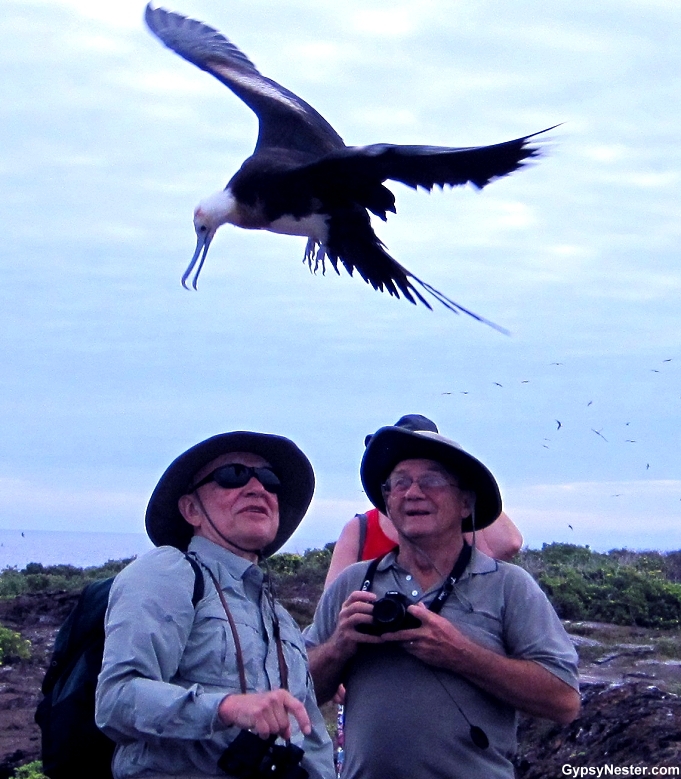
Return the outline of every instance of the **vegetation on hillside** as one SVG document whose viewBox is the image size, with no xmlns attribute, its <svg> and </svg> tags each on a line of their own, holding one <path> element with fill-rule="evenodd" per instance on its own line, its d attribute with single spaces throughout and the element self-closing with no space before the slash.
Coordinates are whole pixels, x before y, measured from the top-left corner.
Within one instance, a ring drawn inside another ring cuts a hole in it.
<svg viewBox="0 0 681 779">
<path fill-rule="evenodd" d="M 523 550 L 515 561 L 531 573 L 546 593 L 562 619 L 598 621 L 621 625 L 658 628 L 678 628 L 681 624 L 681 552 L 633 552 L 626 550 L 612 550 L 606 554 L 594 552 L 588 548 L 567 544 L 544 544 L 542 550 Z"/>
<path fill-rule="evenodd" d="M 0 572 L 0 598 L 14 597 L 28 593 L 40 593 L 62 591 L 74 591 L 79 590 L 93 581 L 110 577 L 115 575 L 135 558 L 116 561 L 109 560 L 105 565 L 81 568 L 65 564 L 45 566 L 39 563 L 30 563 L 23 569 L 19 570 L 15 567 L 8 567 Z"/>
<path fill-rule="evenodd" d="M 659 628 L 676 628 L 681 626 L 681 551 L 662 553 L 653 551 L 635 552 L 620 549 L 604 553 L 593 552 L 590 548 L 570 544 L 555 543 L 544 545 L 541 550 L 524 549 L 514 561 L 531 573 L 551 600 L 562 619 L 600 621 L 623 625 Z M 275 584 L 277 595 L 302 625 L 309 623 L 321 592 L 333 549 L 332 542 L 321 549 L 310 549 L 303 554 L 281 553 L 269 558 L 268 566 Z M 78 590 L 93 580 L 112 576 L 131 561 L 110 561 L 103 566 L 82 569 L 68 565 L 46 566 L 32 562 L 22 570 L 7 568 L 0 573 L 0 597 L 12 597 L 27 593 Z"/>
</svg>

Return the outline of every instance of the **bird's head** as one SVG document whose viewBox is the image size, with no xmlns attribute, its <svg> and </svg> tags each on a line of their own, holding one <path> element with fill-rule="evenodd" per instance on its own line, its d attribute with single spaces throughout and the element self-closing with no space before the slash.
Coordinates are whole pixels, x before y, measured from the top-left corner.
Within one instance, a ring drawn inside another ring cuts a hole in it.
<svg viewBox="0 0 681 779">
<path fill-rule="evenodd" d="M 186 282 L 197 262 L 200 262 L 192 281 L 193 288 L 197 289 L 197 282 L 210 245 L 217 230 L 221 225 L 233 220 L 235 200 L 229 192 L 223 190 L 202 200 L 195 209 L 193 221 L 197 239 L 196 248 L 193 257 L 182 278 L 182 284 L 187 288 Z"/>
</svg>

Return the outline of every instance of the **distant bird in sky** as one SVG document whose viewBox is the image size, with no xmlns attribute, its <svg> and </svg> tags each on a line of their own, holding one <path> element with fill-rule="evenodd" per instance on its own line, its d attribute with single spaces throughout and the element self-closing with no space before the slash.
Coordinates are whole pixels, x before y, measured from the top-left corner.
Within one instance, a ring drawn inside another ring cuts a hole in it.
<svg viewBox="0 0 681 779">
<path fill-rule="evenodd" d="M 556 419 L 557 426 L 557 430 L 560 430 L 562 426 L 562 423 L 558 420 Z"/>
<path fill-rule="evenodd" d="M 601 431 L 596 430 L 592 428 L 591 430 L 599 436 L 605 441 L 607 442 L 607 439 L 602 435 Z"/>
<path fill-rule="evenodd" d="M 497 386 L 503 388 L 503 385 L 501 383 L 497 382 L 492 382 Z"/>
<path fill-rule="evenodd" d="M 414 284 L 452 311 L 465 313 L 501 331 L 507 331 L 451 300 L 394 260 L 372 229 L 368 211 L 385 221 L 389 212 L 396 212 L 394 195 L 383 183 L 391 179 L 416 189 L 470 184 L 480 188 L 519 169 L 527 159 L 539 156 L 539 147 L 529 141 L 540 132 L 491 146 L 459 148 L 416 145 L 377 144 L 366 146 L 347 146 L 340 136 L 316 110 L 287 89 L 261 74 L 247 57 L 222 34 L 207 25 L 147 4 L 145 16 L 148 27 L 165 45 L 230 88 L 259 118 L 259 134 L 254 151 L 223 189 L 200 202 L 193 215 L 198 245 L 181 281 L 184 286 L 196 267 L 191 285 L 195 288 L 211 242 L 219 226 L 229 223 L 239 227 L 308 237 L 304 258 L 311 270 L 324 269 L 327 257 L 337 274 L 339 261 L 351 276 L 354 270 L 375 289 L 432 308 Z"/>
</svg>

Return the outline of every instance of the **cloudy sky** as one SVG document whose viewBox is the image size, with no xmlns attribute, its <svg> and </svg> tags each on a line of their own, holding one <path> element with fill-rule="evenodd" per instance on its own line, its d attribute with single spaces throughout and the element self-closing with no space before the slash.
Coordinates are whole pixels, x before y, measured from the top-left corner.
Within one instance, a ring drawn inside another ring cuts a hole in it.
<svg viewBox="0 0 681 779">
<path fill-rule="evenodd" d="M 439 306 L 432 311 L 375 292 L 359 278 L 313 275 L 301 264 L 305 239 L 222 228 L 211 248 L 197 293 L 183 290 L 179 280 L 194 250 L 192 211 L 198 200 L 222 187 L 253 149 L 258 126 L 254 115 L 227 88 L 163 47 L 144 27 L 142 1 L 4 0 L 2 18 L 0 110 L 1 349 L 0 528 L 140 532 L 146 499 L 169 460 L 200 439 L 230 429 L 253 429 L 289 435 L 310 455 L 319 480 L 313 507 L 292 544 L 300 549 L 333 541 L 349 516 L 368 507 L 357 476 L 364 435 L 410 411 L 428 415 L 491 468 L 501 484 L 506 509 L 533 548 L 557 540 L 597 547 L 681 549 L 681 197 L 681 7 L 676 0 L 421 0 L 228 0 L 179 0 L 170 8 L 218 27 L 268 75 L 308 101 L 353 145 L 380 142 L 469 146 L 500 142 L 556 125 L 541 161 L 480 191 L 469 188 L 426 194 L 395 185 L 398 213 L 376 229 L 398 261 L 461 304 L 510 329 L 510 337 Z"/>
</svg>

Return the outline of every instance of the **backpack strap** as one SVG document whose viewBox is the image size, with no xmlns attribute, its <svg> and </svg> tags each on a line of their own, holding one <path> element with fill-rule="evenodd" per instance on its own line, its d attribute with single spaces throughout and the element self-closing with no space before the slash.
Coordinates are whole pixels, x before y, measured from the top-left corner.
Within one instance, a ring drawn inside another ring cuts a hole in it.
<svg viewBox="0 0 681 779">
<path fill-rule="evenodd" d="M 195 609 L 196 608 L 200 600 L 204 597 L 205 585 L 203 573 L 200 565 L 196 559 L 186 552 L 185 557 L 190 564 L 195 574 L 194 587 L 192 595 L 192 603 Z"/>
<path fill-rule="evenodd" d="M 368 522 L 368 518 L 366 513 L 361 514 L 356 514 L 359 524 L 359 537 L 357 557 L 357 562 L 363 561 L 363 554 L 366 541 Z"/>
</svg>

